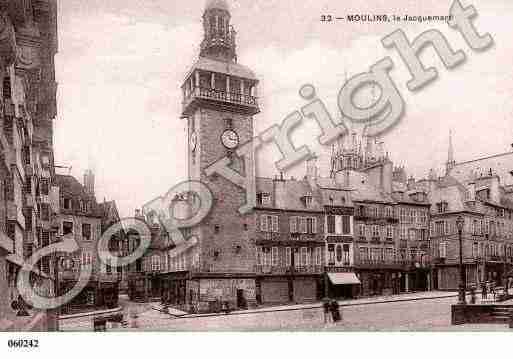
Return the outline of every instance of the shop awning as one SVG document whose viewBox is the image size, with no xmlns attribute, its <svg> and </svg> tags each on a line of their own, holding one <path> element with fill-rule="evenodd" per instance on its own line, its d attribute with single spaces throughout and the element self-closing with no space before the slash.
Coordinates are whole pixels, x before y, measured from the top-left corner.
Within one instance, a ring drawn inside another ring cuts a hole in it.
<svg viewBox="0 0 513 359">
<path fill-rule="evenodd" d="M 348 272 L 344 273 L 328 273 L 328 276 L 332 284 L 336 285 L 353 284 L 359 284 L 361 283 L 359 279 L 357 277 L 355 273 L 351 272 Z"/>
</svg>

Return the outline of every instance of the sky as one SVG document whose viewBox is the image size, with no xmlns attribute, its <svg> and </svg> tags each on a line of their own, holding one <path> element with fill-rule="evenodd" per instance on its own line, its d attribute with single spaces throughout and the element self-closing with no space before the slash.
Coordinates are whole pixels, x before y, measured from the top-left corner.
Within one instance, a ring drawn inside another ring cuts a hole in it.
<svg viewBox="0 0 513 359">
<path fill-rule="evenodd" d="M 395 62 L 391 75 L 406 104 L 406 111 L 400 123 L 382 139 L 395 165 L 405 166 L 408 174 L 418 178 L 425 177 L 430 168 L 441 169 L 447 158 L 448 136 L 452 129 L 456 161 L 462 161 L 492 154 L 510 151 L 513 140 L 512 101 L 513 85 L 513 29 L 509 15 L 513 12 L 513 2 L 506 0 L 462 0 L 462 6 L 474 5 L 479 15 L 473 22 L 481 34 L 490 33 L 495 45 L 484 52 L 472 52 L 459 33 L 443 23 L 321 23 L 320 15 L 344 16 L 350 14 L 447 15 L 452 2 L 444 0 L 314 0 L 228 0 L 237 37 L 238 61 L 254 70 L 260 80 L 259 93 L 262 112 L 255 116 L 255 134 L 283 121 L 286 116 L 307 104 L 297 93 L 303 84 L 312 83 L 335 119 L 341 119 L 336 98 L 346 78 L 364 72 L 387 55 Z M 57 165 L 72 167 L 68 172 L 80 179 L 87 168 L 95 170 L 97 201 L 116 200 L 121 216 L 131 216 L 135 210 L 186 178 L 186 150 L 185 123 L 180 119 L 181 101 L 180 87 L 188 70 L 197 57 L 203 34 L 201 19 L 206 0 L 177 1 L 163 0 L 60 0 L 58 11 L 59 51 L 56 57 L 56 73 L 58 85 L 58 115 L 55 121 L 55 156 Z M 428 29 L 438 29 L 445 35 L 454 50 L 462 50 L 466 55 L 466 63 L 448 71 L 431 48 L 424 49 L 421 58 L 427 66 L 436 66 L 439 78 L 417 92 L 410 92 L 405 85 L 410 76 L 398 53 L 381 45 L 381 38 L 400 28 L 412 40 Z M 321 173 L 327 176 L 330 148 L 316 143 L 321 130 L 314 122 L 304 121 L 290 136 L 296 146 L 306 145 L 318 154 Z M 257 152 L 257 175 L 273 176 L 277 170 L 267 164 L 281 159 L 277 148 L 270 143 Z M 306 171 L 303 163 L 284 174 L 301 178 Z"/>
</svg>

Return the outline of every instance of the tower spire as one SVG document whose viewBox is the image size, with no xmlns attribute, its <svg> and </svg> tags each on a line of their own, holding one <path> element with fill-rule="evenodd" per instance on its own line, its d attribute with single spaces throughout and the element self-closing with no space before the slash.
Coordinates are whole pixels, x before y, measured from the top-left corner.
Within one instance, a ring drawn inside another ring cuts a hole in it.
<svg viewBox="0 0 513 359">
<path fill-rule="evenodd" d="M 454 157 L 454 151 L 452 137 L 452 130 L 450 130 L 449 133 L 449 139 L 448 156 L 446 166 L 446 175 L 449 175 L 450 171 L 455 167 L 456 163 Z"/>
<path fill-rule="evenodd" d="M 201 46 L 200 56 L 207 57 L 217 60 L 235 62 L 237 61 L 235 40 L 236 36 L 236 32 L 230 24 L 231 16 L 228 4 L 225 0 L 208 0 L 203 17 L 204 35 L 204 39 Z"/>
</svg>

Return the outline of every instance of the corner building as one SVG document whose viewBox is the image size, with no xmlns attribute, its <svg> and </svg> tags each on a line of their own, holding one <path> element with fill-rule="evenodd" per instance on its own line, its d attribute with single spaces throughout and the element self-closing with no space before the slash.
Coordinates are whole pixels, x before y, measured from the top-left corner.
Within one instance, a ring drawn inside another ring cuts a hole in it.
<svg viewBox="0 0 513 359">
<path fill-rule="evenodd" d="M 0 190 L 0 331 L 52 331 L 57 329 L 57 310 L 30 309 L 27 316 L 22 316 L 16 308 L 19 301 L 19 292 L 15 282 L 24 262 L 34 254 L 58 240 L 55 231 L 55 214 L 58 210 L 58 189 L 54 184 L 53 120 L 56 116 L 56 89 L 54 56 L 57 52 L 57 5 L 55 0 L 0 0 L 0 76 L 2 83 L 0 90 Z M 55 255 L 51 254 L 42 258 L 31 273 L 31 279 L 37 292 L 44 296 L 52 296 L 55 292 Z"/>
</svg>

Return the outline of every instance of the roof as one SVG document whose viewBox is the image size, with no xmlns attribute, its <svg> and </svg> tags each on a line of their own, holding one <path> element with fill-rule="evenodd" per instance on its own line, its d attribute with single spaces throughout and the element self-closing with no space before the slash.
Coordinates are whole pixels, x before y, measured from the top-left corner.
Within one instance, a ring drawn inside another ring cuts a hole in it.
<svg viewBox="0 0 513 359">
<path fill-rule="evenodd" d="M 353 205 L 350 191 L 345 189 L 340 189 L 320 188 L 321 198 L 321 202 L 323 206 L 347 207 L 352 207 Z"/>
<path fill-rule="evenodd" d="M 103 202 L 98 204 L 100 212 L 101 212 L 102 216 L 106 218 L 109 214 L 111 210 L 116 208 L 116 204 L 115 201 L 110 201 L 106 202 Z"/>
<path fill-rule="evenodd" d="M 430 206 L 431 204 L 428 199 L 427 193 L 424 191 L 420 189 L 413 189 L 415 190 L 410 190 L 405 192 L 401 191 L 395 192 L 392 194 L 392 198 L 397 202 L 402 204 L 419 205 Z M 424 194 L 424 199 L 423 201 L 415 199 L 410 196 L 414 195 L 419 193 Z"/>
<path fill-rule="evenodd" d="M 478 175 L 482 175 L 488 173 L 491 168 L 493 173 L 498 175 L 502 184 L 508 185 L 513 184 L 513 176 L 510 174 L 513 169 L 513 152 L 508 152 L 504 153 L 498 154 L 458 163 L 451 169 L 450 174 L 460 180 L 463 181 L 467 180 L 473 176 Z"/>
<path fill-rule="evenodd" d="M 98 206 L 99 212 L 102 218 L 102 226 L 108 226 L 120 221 L 120 218 L 116 203 L 113 199 L 112 201 L 105 201 L 101 203 L 98 204 Z"/>
<path fill-rule="evenodd" d="M 354 187 L 352 193 L 352 197 L 353 201 L 358 202 L 368 202 L 366 201 L 375 202 L 392 203 L 395 201 L 390 194 L 388 194 L 376 187 L 367 183 L 357 183 Z"/>
<path fill-rule="evenodd" d="M 72 206 L 73 210 L 78 210 L 79 206 L 78 201 L 81 200 L 90 203 L 91 209 L 88 213 L 80 213 L 83 215 L 101 216 L 101 212 L 96 201 L 95 197 L 89 194 L 86 190 L 84 186 L 74 177 L 70 175 L 55 175 L 55 185 L 59 187 L 60 195 L 62 197 L 70 198 L 72 201 Z M 61 212 L 67 211 L 61 207 Z"/>
<path fill-rule="evenodd" d="M 318 178 L 316 181 L 318 186 L 323 190 L 330 190 L 350 192 L 350 201 L 357 202 L 371 202 L 392 203 L 394 200 L 391 195 L 386 193 L 379 188 L 365 181 L 362 182 L 358 181 L 353 181 L 350 186 L 345 186 L 333 178 Z"/>
<path fill-rule="evenodd" d="M 216 60 L 200 56 L 186 76 L 187 79 L 194 70 L 202 70 L 211 72 L 220 73 L 233 76 L 251 80 L 258 81 L 257 77 L 253 71 L 247 67 L 237 63 L 228 61 L 224 61 Z"/>
<path fill-rule="evenodd" d="M 257 207 L 262 208 L 277 209 L 303 211 L 318 211 L 322 210 L 322 205 L 319 196 L 306 180 L 297 180 L 285 179 L 281 180 L 261 177 L 257 177 L 256 182 L 256 187 L 257 193 L 268 193 L 273 197 L 277 193 L 275 192 L 281 189 L 276 188 L 278 184 L 282 184 L 284 193 L 279 196 L 279 200 L 284 202 L 277 205 L 269 204 L 271 205 L 260 205 Z M 301 199 L 303 196 L 310 196 L 313 198 L 311 206 L 305 207 Z"/>
<path fill-rule="evenodd" d="M 215 9 L 219 9 L 227 11 L 229 11 L 229 7 L 226 1 L 224 0 L 208 0 L 205 8 L 206 10 Z"/>
<path fill-rule="evenodd" d="M 60 189 L 60 193 L 66 195 L 74 197 L 80 197 L 86 199 L 91 199 L 92 196 L 87 193 L 85 188 L 77 179 L 70 175 L 55 175 L 55 183 Z"/>
</svg>

